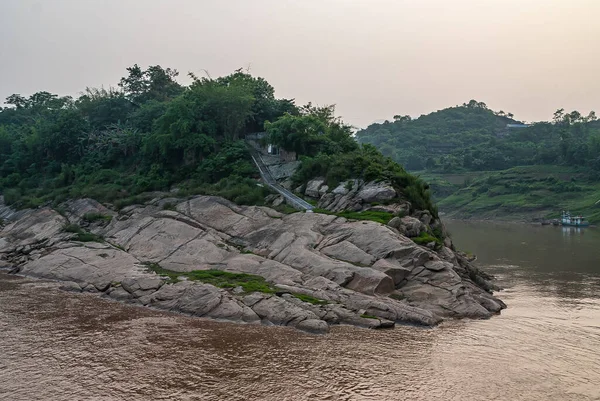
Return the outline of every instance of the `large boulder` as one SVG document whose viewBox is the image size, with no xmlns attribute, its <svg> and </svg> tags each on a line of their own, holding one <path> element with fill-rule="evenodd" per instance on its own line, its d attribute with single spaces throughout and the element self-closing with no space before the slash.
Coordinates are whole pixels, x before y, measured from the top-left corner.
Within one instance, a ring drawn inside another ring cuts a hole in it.
<svg viewBox="0 0 600 401">
<path fill-rule="evenodd" d="M 59 248 L 37 259 L 24 264 L 21 269 L 21 273 L 46 278 L 65 281 L 72 281 L 78 283 L 82 288 L 89 284 L 93 285 L 98 291 L 104 291 L 114 282 L 120 282 L 130 277 L 138 277 L 145 274 L 145 269 L 135 257 L 121 250 L 107 245 L 89 243 L 84 245 Z"/>
<path fill-rule="evenodd" d="M 321 178 L 317 178 L 310 181 L 306 184 L 306 188 L 304 192 L 305 195 L 316 199 L 320 198 L 326 191 L 321 191 L 321 187 L 325 185 L 325 180 Z"/>
<path fill-rule="evenodd" d="M 414 217 L 408 216 L 402 217 L 395 217 L 387 223 L 389 226 L 398 230 L 401 234 L 411 238 L 420 236 L 423 233 L 427 231 L 427 226 L 423 222 L 418 219 Z"/>
<path fill-rule="evenodd" d="M 368 203 L 389 201 L 397 197 L 397 193 L 389 182 L 369 182 L 361 188 L 357 195 L 363 202 Z"/>
<path fill-rule="evenodd" d="M 343 241 L 336 244 L 321 248 L 320 251 L 324 254 L 335 259 L 362 266 L 370 266 L 374 262 L 376 258 L 362 250 L 350 242 L 347 241 Z"/>
<path fill-rule="evenodd" d="M 0 253 L 13 251 L 18 248 L 43 246 L 49 243 L 57 242 L 70 235 L 63 232 L 63 227 L 67 224 L 67 220 L 55 211 L 49 208 L 43 208 L 35 210 L 31 210 L 24 214 L 21 218 L 14 221 L 3 227 L 0 233 Z"/>
</svg>

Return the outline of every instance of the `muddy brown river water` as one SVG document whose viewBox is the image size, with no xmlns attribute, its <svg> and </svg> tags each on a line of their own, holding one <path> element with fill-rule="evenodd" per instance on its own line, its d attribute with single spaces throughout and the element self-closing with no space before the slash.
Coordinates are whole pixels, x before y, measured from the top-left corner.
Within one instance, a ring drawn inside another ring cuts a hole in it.
<svg viewBox="0 0 600 401">
<path fill-rule="evenodd" d="M 404 326 L 385 331 L 372 331 L 350 327 L 335 327 L 329 335 L 315 336 L 280 327 L 248 326 L 215 322 L 126 305 L 85 294 L 63 293 L 52 283 L 0 273 L 0 400 L 372 400 L 600 400 L 600 232 L 591 229 L 582 231 L 520 225 L 452 222 L 447 222 L 457 246 L 479 255 L 479 264 L 498 276 L 499 283 L 507 289 L 499 294 L 509 307 L 502 315 L 485 321 L 450 321 L 431 329 Z"/>
</svg>

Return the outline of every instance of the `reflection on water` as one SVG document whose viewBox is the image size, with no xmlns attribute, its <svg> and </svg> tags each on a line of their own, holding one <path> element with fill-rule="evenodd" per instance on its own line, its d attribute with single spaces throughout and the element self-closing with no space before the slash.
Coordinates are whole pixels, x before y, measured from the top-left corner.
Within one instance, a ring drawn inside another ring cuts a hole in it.
<svg viewBox="0 0 600 401">
<path fill-rule="evenodd" d="M 477 253 L 479 264 L 486 266 L 487 270 L 498 275 L 505 285 L 512 285 L 527 282 L 537 291 L 564 297 L 580 299 L 600 297 L 600 231 L 592 228 L 559 227 L 551 226 L 537 226 L 521 224 L 476 222 L 448 221 L 447 223 L 457 248 Z"/>
<path fill-rule="evenodd" d="M 592 266 L 598 237 L 591 231 L 565 237 L 560 229 L 543 227 L 474 225 L 451 221 L 450 226 L 458 246 L 478 254 L 482 263 L 491 267 L 507 289 L 501 295 L 510 307 L 500 316 L 484 321 L 451 321 L 433 329 L 402 327 L 385 331 L 372 331 L 350 327 L 337 327 L 327 336 L 313 336 L 289 329 L 219 323 L 124 305 L 89 295 L 61 293 L 50 283 L 0 274 L 0 400 L 414 400 L 600 400 L 600 300 L 598 296 L 598 271 Z"/>
</svg>

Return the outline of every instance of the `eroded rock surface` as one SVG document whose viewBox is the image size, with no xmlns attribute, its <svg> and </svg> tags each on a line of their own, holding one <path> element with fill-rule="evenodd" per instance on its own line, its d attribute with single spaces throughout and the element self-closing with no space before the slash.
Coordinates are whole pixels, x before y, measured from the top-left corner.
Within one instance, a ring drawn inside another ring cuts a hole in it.
<svg viewBox="0 0 600 401">
<path fill-rule="evenodd" d="M 64 216 L 49 207 L 17 213 L 0 204 L 0 211 L 11 219 L 0 230 L 0 266 L 7 266 L 29 275 L 64 281 L 66 289 L 99 292 L 118 300 L 210 318 L 254 324 L 258 323 L 291 326 L 314 333 L 325 333 L 331 324 L 349 324 L 372 328 L 390 327 L 396 322 L 433 325 L 448 317 L 487 318 L 505 306 L 491 294 L 490 278 L 447 246 L 435 251 L 416 244 L 404 234 L 414 234 L 430 223 L 426 218 L 401 218 L 396 228 L 369 221 L 349 221 L 340 217 L 315 213 L 297 213 L 286 215 L 265 207 L 242 207 L 218 197 L 199 196 L 186 200 L 169 199 L 175 210 L 163 210 L 164 200 L 156 200 L 148 204 L 128 207 L 117 213 L 92 200 L 86 199 L 67 202 Z M 176 272 L 184 273 L 200 270 L 218 270 L 262 276 L 272 287 L 272 292 L 246 292 L 241 288 L 219 288 L 208 283 L 188 280 L 173 282 L 172 278 L 162 277 L 147 268 L 149 263 Z M 384 200 L 396 195 L 389 186 L 346 186 L 331 191 L 339 200 L 354 191 L 353 199 Z M 90 213 L 103 214 L 102 224 L 89 224 L 86 229 L 104 238 L 106 242 L 78 242 L 62 228 L 68 223 L 82 223 Z M 323 183 L 309 188 L 324 198 Z"/>
</svg>

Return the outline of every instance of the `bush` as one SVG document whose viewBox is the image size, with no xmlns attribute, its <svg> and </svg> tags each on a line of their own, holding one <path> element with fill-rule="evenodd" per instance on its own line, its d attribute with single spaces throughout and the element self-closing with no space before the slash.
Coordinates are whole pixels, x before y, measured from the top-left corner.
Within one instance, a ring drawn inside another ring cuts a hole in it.
<svg viewBox="0 0 600 401">
<path fill-rule="evenodd" d="M 415 237 L 411 238 L 412 241 L 419 245 L 426 245 L 432 242 L 433 242 L 437 245 L 435 246 L 440 246 L 442 245 L 442 241 L 426 232 L 423 232 L 419 237 Z"/>
<path fill-rule="evenodd" d="M 352 179 L 360 178 L 366 181 L 390 181 L 398 193 L 402 194 L 412 204 L 414 209 L 430 211 L 434 217 L 438 217 L 438 212 L 431 199 L 428 185 L 420 179 L 408 173 L 399 165 L 389 158 L 385 157 L 372 146 L 364 145 L 359 149 L 350 152 L 331 155 L 321 153 L 312 158 L 303 157 L 301 166 L 292 178 L 294 188 L 305 184 L 312 179 L 320 176 L 324 177 L 329 188 L 334 188 L 341 182 Z M 345 185 L 351 187 L 351 182 Z"/>
<path fill-rule="evenodd" d="M 102 237 L 89 232 L 84 231 L 81 227 L 75 224 L 68 224 L 63 227 L 63 231 L 76 234 L 71 238 L 74 240 L 84 242 L 104 242 L 104 239 Z"/>
<path fill-rule="evenodd" d="M 4 201 L 6 205 L 13 205 L 17 203 L 21 198 L 21 193 L 20 189 L 16 188 L 11 188 L 3 191 Z"/>
<path fill-rule="evenodd" d="M 92 222 L 101 221 L 111 221 L 113 217 L 109 215 L 105 215 L 101 213 L 96 212 L 93 212 L 84 214 L 82 219 L 85 221 L 92 223 Z"/>
</svg>

